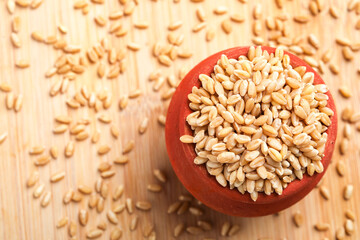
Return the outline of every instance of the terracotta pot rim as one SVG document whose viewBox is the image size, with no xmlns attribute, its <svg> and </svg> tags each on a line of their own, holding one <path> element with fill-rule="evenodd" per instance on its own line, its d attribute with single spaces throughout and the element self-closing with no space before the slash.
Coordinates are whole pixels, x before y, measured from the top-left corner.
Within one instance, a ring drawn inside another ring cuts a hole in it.
<svg viewBox="0 0 360 240">
<path fill-rule="evenodd" d="M 166 124 L 166 139 L 167 149 L 172 166 L 176 174 L 187 190 L 206 205 L 218 211 L 231 215 L 245 215 L 240 213 L 229 211 L 215 203 L 207 197 L 214 194 L 225 202 L 237 204 L 242 203 L 252 206 L 271 205 L 288 200 L 294 203 L 300 200 L 314 188 L 324 174 L 329 164 L 334 147 L 336 137 L 337 121 L 335 104 L 329 90 L 326 94 L 329 96 L 328 105 L 335 113 L 333 117 L 331 117 L 332 123 L 327 131 L 328 135 L 328 140 L 326 144 L 325 155 L 322 160 L 324 167 L 323 173 L 319 174 L 316 173 L 311 177 L 305 173 L 303 179 L 292 181 L 280 196 L 275 193 L 268 196 L 261 192 L 256 202 L 252 201 L 249 193 L 241 194 L 235 189 L 231 190 L 228 186 L 224 188 L 219 185 L 214 176 L 208 174 L 204 165 L 197 166 L 192 162 L 195 156 L 194 145 L 181 143 L 179 137 L 185 134 L 192 134 L 192 131 L 185 120 L 186 116 L 193 111 L 188 106 L 187 94 L 191 92 L 192 86 L 201 85 L 198 79 L 199 73 L 209 74 L 213 71 L 213 67 L 222 54 L 226 55 L 230 58 L 237 58 L 241 55 L 247 54 L 249 46 L 246 47 L 237 47 L 228 49 L 214 54 L 202 61 L 191 70 L 185 77 L 177 89 L 170 104 Z M 306 66 L 308 71 L 315 73 L 315 83 L 320 84 L 324 83 L 320 76 L 307 64 L 301 59 L 290 53 L 286 52 L 290 57 L 292 66 Z M 248 216 L 258 216 L 272 213 L 270 208 L 267 214 L 258 213 L 254 209 L 254 213 Z M 274 52 L 276 48 L 262 47 L 263 50 L 267 50 L 270 53 Z M 189 168 L 189 160 L 193 166 Z M 297 193 L 300 195 L 294 199 Z"/>
</svg>

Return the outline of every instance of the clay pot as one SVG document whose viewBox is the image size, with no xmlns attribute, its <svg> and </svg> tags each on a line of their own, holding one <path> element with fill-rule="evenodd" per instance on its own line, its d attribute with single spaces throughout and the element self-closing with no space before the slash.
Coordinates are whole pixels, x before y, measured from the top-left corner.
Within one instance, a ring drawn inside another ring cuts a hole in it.
<svg viewBox="0 0 360 240">
<path fill-rule="evenodd" d="M 328 139 L 326 144 L 325 155 L 322 160 L 324 171 L 320 174 L 315 173 L 312 177 L 305 174 L 302 180 L 296 180 L 290 183 L 280 196 L 275 193 L 268 196 L 260 192 L 256 202 L 253 201 L 248 193 L 242 194 L 235 189 L 231 190 L 227 187 L 223 187 L 216 181 L 215 177 L 210 175 L 207 171 L 204 165 L 197 166 L 192 162 L 196 156 L 194 149 L 194 144 L 184 144 L 178 139 L 183 135 L 193 135 L 192 131 L 186 120 L 187 115 L 191 113 L 187 96 L 191 91 L 193 86 L 200 86 L 200 82 L 198 79 L 199 74 L 210 74 L 221 55 L 224 54 L 229 58 L 237 58 L 241 55 L 247 55 L 249 47 L 235 47 L 217 53 L 207 58 L 194 67 L 186 76 L 182 81 L 172 98 L 167 115 L 166 126 L 166 142 L 168 155 L 173 168 L 179 179 L 188 191 L 196 198 L 209 207 L 217 211 L 230 215 L 248 217 L 262 216 L 275 213 L 291 206 L 306 196 L 318 183 L 325 173 L 330 163 L 335 144 L 337 128 L 337 116 L 334 101 L 330 93 L 326 93 L 329 96 L 328 105 L 335 113 L 331 118 L 332 122 L 331 126 L 327 129 Z M 324 82 L 319 75 L 307 64 L 301 59 L 290 53 L 286 52 L 290 57 L 292 66 L 295 67 L 302 65 L 307 67 L 307 71 L 315 73 L 315 84 L 323 84 Z M 271 53 L 275 53 L 275 48 L 267 47 L 261 47 Z"/>
</svg>

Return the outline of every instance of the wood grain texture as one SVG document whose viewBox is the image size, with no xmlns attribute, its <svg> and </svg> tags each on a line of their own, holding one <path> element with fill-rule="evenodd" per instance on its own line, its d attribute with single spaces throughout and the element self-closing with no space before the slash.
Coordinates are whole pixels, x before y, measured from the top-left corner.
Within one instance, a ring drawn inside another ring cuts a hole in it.
<svg viewBox="0 0 360 240">
<path fill-rule="evenodd" d="M 158 239 L 173 239 L 172 233 L 176 223 L 185 222 L 188 226 L 195 225 L 197 220 L 202 219 L 211 221 L 215 229 L 198 237 L 185 233 L 178 239 L 199 239 L 203 236 L 218 239 L 231 239 L 220 237 L 220 227 L 226 220 L 240 225 L 240 232 L 232 239 L 257 239 L 261 238 L 280 239 L 334 239 L 335 229 L 345 223 L 345 210 L 350 209 L 360 215 L 360 195 L 358 188 L 360 181 L 359 147 L 360 135 L 353 129 L 349 152 L 344 156 L 340 156 L 338 151 L 334 152 L 333 161 L 322 183 L 330 189 L 331 197 L 329 201 L 323 200 L 317 188 L 300 202 L 277 215 L 257 218 L 238 218 L 226 216 L 201 206 L 207 213 L 197 218 L 189 213 L 179 216 L 166 214 L 168 205 L 176 201 L 179 195 L 186 192 L 174 174 L 168 161 L 165 147 L 164 130 L 157 122 L 157 116 L 165 111 L 166 105 L 161 101 L 160 94 L 152 90 L 152 84 L 148 82 L 148 74 L 159 67 L 164 75 L 177 74 L 181 67 L 190 67 L 211 54 L 226 48 L 251 44 L 252 30 L 252 10 L 255 2 L 262 2 L 263 18 L 285 12 L 291 15 L 308 14 L 308 1 L 285 1 L 283 10 L 278 9 L 272 1 L 251 1 L 246 4 L 233 0 L 207 0 L 203 3 L 193 3 L 188 0 L 182 0 L 176 4 L 169 0 L 139 0 L 139 5 L 132 16 L 121 20 L 130 33 L 122 38 L 111 37 L 111 43 L 117 48 L 121 48 L 131 41 L 141 44 L 141 49 L 135 53 L 128 50 L 127 57 L 128 69 L 115 80 L 99 79 L 96 75 L 96 66 L 89 67 L 84 74 L 71 83 L 67 94 L 49 97 L 49 89 L 58 77 L 46 79 L 44 73 L 61 53 L 50 46 L 33 41 L 30 37 L 31 32 L 40 31 L 46 36 L 55 34 L 71 43 L 81 45 L 84 51 L 107 35 L 109 24 L 104 28 L 96 26 L 93 19 L 95 15 L 108 13 L 121 7 L 117 0 L 106 0 L 104 5 L 90 4 L 90 13 L 85 16 L 78 10 L 73 10 L 72 1 L 45 0 L 42 6 L 35 10 L 17 8 L 14 15 L 9 15 L 5 8 L 6 0 L 1 0 L 0 11 L 2 22 L 0 26 L 0 82 L 7 81 L 12 85 L 15 94 L 22 93 L 24 97 L 24 105 L 20 112 L 7 111 L 3 103 L 0 107 L 0 133 L 8 131 L 8 138 L 0 146 L 0 223 L 0 239 L 68 239 L 67 228 L 55 229 L 56 222 L 65 215 L 77 222 L 78 210 L 87 208 L 87 197 L 79 204 L 62 205 L 62 195 L 70 188 L 76 188 L 80 183 L 92 186 L 99 175 L 96 167 L 101 160 L 111 161 L 121 154 L 122 148 L 127 141 L 134 139 L 137 145 L 134 152 L 129 155 L 130 163 L 124 166 L 113 166 L 117 174 L 109 182 L 110 192 L 119 184 L 125 184 L 125 194 L 119 201 L 123 203 L 128 196 L 136 200 L 149 200 L 154 206 L 150 212 L 137 211 L 131 215 L 125 212 L 119 215 L 119 227 L 123 229 L 123 239 L 143 239 L 142 230 L 147 223 L 154 223 Z M 331 47 L 335 52 L 332 61 L 340 65 L 341 74 L 335 76 L 326 68 L 323 78 L 330 88 L 336 101 L 339 114 L 346 105 L 360 112 L 360 86 L 357 70 L 360 57 L 357 52 L 353 61 L 345 62 L 341 54 L 341 49 L 334 41 L 335 37 L 343 36 L 355 41 L 360 41 L 360 35 L 354 28 L 357 18 L 354 12 L 349 13 L 346 9 L 347 1 L 326 1 L 325 10 L 306 24 L 298 24 L 289 20 L 291 36 L 315 34 L 321 42 L 318 56 Z M 121 130 L 120 138 L 115 140 L 110 136 L 109 126 L 96 121 L 97 116 L 105 111 L 95 112 L 86 108 L 75 110 L 68 109 L 65 103 L 67 96 L 73 96 L 84 84 L 92 91 L 99 88 L 109 88 L 115 99 L 110 109 L 106 111 Z M 96 127 L 102 131 L 100 142 L 92 145 L 89 140 L 77 142 L 74 157 L 66 159 L 63 154 L 64 147 L 73 136 L 67 134 L 53 136 L 54 116 L 68 113 L 75 120 L 87 117 L 92 120 L 90 127 L 91 131 Z M 170 23 L 180 19 L 185 23 L 177 32 L 185 34 L 183 46 L 194 52 L 190 60 L 178 60 L 169 68 L 163 67 L 151 56 L 151 46 L 158 41 L 166 43 L 167 27 Z M 40 180 L 52 194 L 52 200 L 48 208 L 41 208 L 39 199 L 32 199 L 33 189 L 27 189 L 25 183 L 34 168 L 34 157 L 28 155 L 29 147 L 42 143 L 47 149 L 56 145 L 60 150 L 60 157 L 44 167 L 39 168 Z M 233 23 L 233 32 L 227 36 L 221 29 L 220 24 L 228 15 L 214 16 L 213 9 L 218 5 L 226 5 L 231 13 L 237 12 L 245 17 L 245 23 Z M 205 43 L 205 30 L 195 33 L 190 30 L 198 23 L 194 11 L 201 5 L 206 11 L 208 25 L 216 28 L 216 38 L 209 43 Z M 169 180 L 160 194 L 148 192 L 145 185 L 157 182 L 152 173 L 154 167 L 165 171 Z M 21 49 L 14 49 L 10 43 L 11 21 L 17 15 L 21 17 L 22 25 L 19 33 L 22 43 Z M 117 106 L 118 97 L 138 87 L 143 90 L 144 95 L 135 100 L 131 100 L 127 109 L 120 112 Z M 106 220 L 106 210 L 101 215 L 91 210 L 87 227 L 78 227 L 78 239 L 84 239 L 88 230 L 95 228 L 100 221 Z M 355 186 L 353 199 L 345 202 L 342 197 L 343 187 L 350 182 Z M 301 211 L 305 216 L 305 224 L 300 228 L 295 227 L 291 218 L 295 211 Z M 353 98 L 346 100 L 342 98 L 337 90 L 342 83 L 352 88 Z M 334 162 L 345 160 L 347 175 L 341 178 L 336 174 Z M 144 117 L 150 117 L 149 130 L 143 135 L 138 135 L 137 127 Z M 98 144 L 110 143 L 112 149 L 107 155 L 99 157 L 96 152 Z M 49 178 L 52 174 L 62 170 L 66 171 L 65 179 L 57 183 L 50 184 Z M 131 25 L 138 20 L 147 20 L 151 24 L 147 30 L 134 30 Z M 23 70 L 15 69 L 15 62 L 21 58 L 29 59 L 31 67 Z M 328 10 L 330 3 L 340 8 L 340 16 L 336 21 L 329 16 Z M 313 225 L 319 222 L 327 222 L 332 226 L 328 232 L 316 232 Z M 140 218 L 138 230 L 129 232 L 129 221 L 136 213 Z M 60 23 L 68 27 L 70 32 L 62 36 L 55 26 Z M 359 218 L 355 223 L 355 232 L 351 239 L 360 239 Z M 110 222 L 102 239 L 109 239 L 109 232 L 115 227 Z M 343 122 L 339 122 L 338 140 L 342 139 Z M 0 102 L 5 102 L 6 93 L 0 92 Z M 106 203 L 108 209 L 114 203 L 108 196 Z M 166 86 L 160 92 L 166 91 Z"/>
</svg>

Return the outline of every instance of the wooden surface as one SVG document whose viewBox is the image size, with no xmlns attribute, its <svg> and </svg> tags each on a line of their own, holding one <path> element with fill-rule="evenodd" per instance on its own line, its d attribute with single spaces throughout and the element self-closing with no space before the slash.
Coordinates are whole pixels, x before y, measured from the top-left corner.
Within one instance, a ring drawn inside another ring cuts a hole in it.
<svg viewBox="0 0 360 240">
<path fill-rule="evenodd" d="M 142 45 L 138 52 L 127 51 L 127 71 L 114 80 L 100 79 L 95 75 L 95 67 L 90 67 L 70 85 L 68 93 L 51 98 L 49 94 L 50 87 L 59 77 L 45 78 L 44 73 L 61 53 L 50 46 L 33 41 L 30 37 L 31 32 L 40 30 L 45 36 L 54 34 L 61 36 L 56 27 L 60 22 L 69 28 L 69 32 L 62 37 L 70 43 L 81 45 L 85 50 L 107 36 L 109 23 L 105 28 L 96 26 L 93 19 L 95 14 L 106 14 L 121 7 L 118 1 L 106 0 L 104 5 L 90 4 L 90 12 L 86 17 L 78 10 L 73 10 L 72 1 L 47 0 L 36 10 L 16 8 L 14 16 L 9 15 L 5 7 L 6 0 L 1 0 L 0 13 L 2 22 L 0 26 L 0 82 L 7 81 L 12 85 L 14 93 L 22 93 L 24 97 L 23 109 L 18 113 L 6 110 L 5 104 L 0 105 L 0 133 L 8 131 L 8 138 L 0 146 L 0 239 L 68 239 L 67 228 L 56 229 L 55 225 L 64 215 L 77 222 L 77 210 L 87 208 L 87 197 L 80 203 L 62 204 L 62 197 L 66 190 L 82 184 L 92 186 L 98 177 L 97 166 L 101 160 L 111 161 L 121 154 L 124 143 L 134 138 L 137 147 L 130 155 L 130 162 L 124 166 L 112 166 L 117 174 L 109 181 L 111 190 L 121 183 L 125 183 L 125 194 L 119 201 L 124 203 L 126 196 L 136 200 L 148 200 L 154 205 L 150 212 L 135 211 L 141 220 L 136 231 L 129 231 L 129 221 L 135 214 L 129 215 L 126 211 L 118 215 L 120 221 L 118 225 L 123 231 L 123 239 L 143 239 L 142 230 L 147 223 L 154 223 L 157 239 L 172 239 L 173 228 L 181 222 L 194 226 L 199 219 L 211 221 L 214 229 L 198 237 L 183 233 L 179 239 L 200 239 L 205 236 L 217 239 L 231 239 L 220 237 L 220 227 L 226 221 L 239 225 L 241 229 L 234 239 L 257 239 L 267 237 L 271 239 L 334 239 L 335 229 L 344 224 L 346 208 L 360 215 L 360 195 L 358 188 L 360 181 L 359 147 L 360 134 L 353 128 L 349 151 L 344 157 L 336 150 L 332 162 L 344 160 L 347 168 L 347 175 L 340 179 L 335 170 L 335 164 L 330 165 L 322 183 L 330 189 L 331 197 L 329 201 L 324 200 L 316 189 L 300 202 L 276 216 L 245 219 L 226 216 L 200 206 L 206 213 L 199 218 L 187 213 L 180 216 L 166 214 L 168 205 L 176 201 L 179 195 L 186 193 L 174 174 L 168 161 L 165 147 L 164 130 L 157 122 L 157 116 L 166 110 L 159 94 L 168 88 L 164 87 L 157 93 L 152 90 L 152 84 L 148 82 L 148 74 L 159 67 L 164 75 L 177 74 L 182 66 L 190 67 L 210 54 L 230 47 L 251 44 L 252 33 L 251 29 L 253 2 L 244 4 L 238 1 L 207 0 L 201 4 L 206 11 L 209 25 L 216 27 L 216 37 L 211 43 L 205 43 L 205 30 L 195 34 L 191 30 L 198 22 L 194 13 L 199 4 L 184 0 L 176 4 L 169 0 L 141 0 L 133 15 L 122 20 L 130 32 L 123 38 L 110 37 L 112 44 L 118 48 L 124 47 L 131 40 Z M 339 64 L 342 73 L 336 76 L 326 69 L 323 78 L 330 88 L 336 101 L 339 114 L 345 106 L 351 106 L 359 112 L 360 83 L 357 69 L 360 56 L 356 53 L 353 62 L 344 62 L 340 47 L 333 42 L 336 36 L 345 36 L 354 41 L 360 41 L 360 35 L 354 28 L 357 17 L 354 12 L 348 13 L 346 9 L 346 1 L 326 1 L 325 10 L 306 24 L 299 24 L 289 20 L 291 36 L 314 34 L 322 41 L 318 56 L 330 47 L 336 51 L 332 61 Z M 77 142 L 74 157 L 67 159 L 63 156 L 64 145 L 74 137 L 66 134 L 54 136 L 51 129 L 55 126 L 54 116 L 67 113 L 75 120 L 87 117 L 92 120 L 89 129 L 96 127 L 102 131 L 100 143 L 91 144 L 89 139 L 83 142 Z M 152 57 L 150 49 L 157 40 L 166 44 L 167 24 L 180 19 L 185 23 L 177 32 L 185 34 L 185 42 L 181 45 L 193 51 L 193 57 L 187 60 L 178 60 L 169 68 L 162 66 Z M 38 199 L 32 197 L 33 189 L 27 189 L 25 183 L 34 168 L 33 162 L 36 158 L 28 155 L 29 147 L 41 144 L 47 147 L 56 146 L 60 149 L 60 157 L 44 167 L 39 168 L 41 182 L 46 184 L 46 190 L 52 191 L 52 201 L 48 207 L 42 208 Z M 92 92 L 99 87 L 109 89 L 113 95 L 113 103 L 110 109 L 97 113 L 87 108 L 72 110 L 65 105 L 66 96 L 72 96 L 85 84 Z M 237 12 L 245 16 L 245 23 L 233 23 L 233 32 L 227 36 L 221 29 L 220 22 L 229 15 L 216 16 L 212 12 L 216 5 L 226 5 L 231 13 Z M 167 174 L 169 180 L 162 193 L 151 193 L 146 190 L 147 184 L 157 182 L 152 173 L 153 168 L 159 168 Z M 22 24 L 19 35 L 23 46 L 15 50 L 10 43 L 11 19 L 16 15 L 21 16 Z M 106 211 L 100 214 L 91 209 L 87 227 L 78 227 L 78 239 L 84 239 L 87 230 L 94 228 L 102 220 L 106 220 Z M 95 117 L 104 112 L 110 113 L 113 121 L 122 131 L 117 141 L 111 137 L 108 126 L 97 121 Z M 143 90 L 144 95 L 135 100 L 131 100 L 127 109 L 120 112 L 117 106 L 120 94 L 126 94 L 138 87 Z M 294 1 L 285 1 L 283 11 L 292 14 L 308 14 L 308 1 Z M 263 19 L 270 15 L 275 16 L 281 12 L 272 1 L 261 1 L 263 5 Z M 336 90 L 342 83 L 351 87 L 353 96 L 350 100 L 344 100 Z M 350 182 L 355 186 L 353 199 L 345 202 L 342 197 L 343 187 Z M 297 229 L 292 222 L 292 214 L 299 210 L 305 215 L 305 224 Z M 61 170 L 67 171 L 65 179 L 52 185 L 49 181 L 50 174 Z M 138 135 L 137 127 L 144 117 L 150 117 L 149 130 L 143 135 Z M 148 20 L 151 26 L 145 30 L 132 30 L 132 24 L 138 20 Z M 100 157 L 96 152 L 98 144 L 109 143 L 112 148 L 108 154 Z M 21 58 L 29 59 L 31 67 L 23 70 L 14 68 L 15 61 Z M 338 20 L 332 19 L 328 13 L 329 4 L 335 4 L 341 11 Z M 328 232 L 315 232 L 313 225 L 319 222 L 328 222 L 331 227 Z M 360 239 L 358 218 L 355 223 L 355 234 L 346 239 Z M 109 231 L 115 227 L 108 222 L 108 227 L 101 239 L 109 239 Z M 342 139 L 343 122 L 339 122 L 338 140 Z M 5 93 L 0 92 L 0 104 L 5 102 Z M 112 201 L 108 196 L 106 210 L 112 205 Z"/>
</svg>

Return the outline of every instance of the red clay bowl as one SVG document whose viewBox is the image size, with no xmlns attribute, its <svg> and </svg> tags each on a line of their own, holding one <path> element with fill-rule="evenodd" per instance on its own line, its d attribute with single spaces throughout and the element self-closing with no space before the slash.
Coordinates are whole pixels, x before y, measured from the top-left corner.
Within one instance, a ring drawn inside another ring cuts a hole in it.
<svg viewBox="0 0 360 240">
<path fill-rule="evenodd" d="M 323 176 L 331 160 L 336 138 L 337 128 L 337 116 L 333 98 L 329 92 L 326 94 L 329 96 L 328 105 L 335 113 L 331 118 L 332 122 L 331 126 L 327 129 L 328 139 L 326 144 L 325 155 L 322 160 L 324 171 L 320 174 L 315 173 L 312 177 L 305 174 L 302 180 L 296 180 L 289 184 L 287 188 L 283 191 L 282 195 L 272 194 L 268 196 L 263 193 L 260 193 L 256 202 L 252 201 L 249 193 L 241 194 L 235 189 L 231 190 L 227 187 L 223 187 L 217 183 L 216 179 L 208 173 L 204 165 L 198 166 L 193 163 L 196 154 L 194 150 L 194 144 L 184 144 L 178 139 L 183 135 L 193 135 L 192 131 L 186 120 L 187 115 L 191 113 L 187 96 L 192 90 L 193 86 L 200 86 L 200 82 L 198 79 L 199 74 L 210 74 L 221 55 L 224 54 L 229 58 L 237 58 L 241 55 L 247 55 L 249 47 L 235 47 L 217 53 L 207 58 L 194 67 L 184 78 L 173 96 L 168 111 L 165 130 L 167 150 L 171 164 L 177 176 L 188 191 L 196 198 L 209 207 L 215 210 L 229 215 L 247 217 L 262 216 L 275 213 L 291 206 L 306 196 L 317 184 Z M 324 84 L 324 82 L 318 74 L 307 64 L 302 60 L 294 55 L 286 52 L 290 57 L 292 66 L 295 67 L 302 65 L 307 67 L 307 71 L 315 73 L 315 84 Z M 275 52 L 275 48 L 267 47 L 261 47 L 271 53 Z"/>
</svg>

